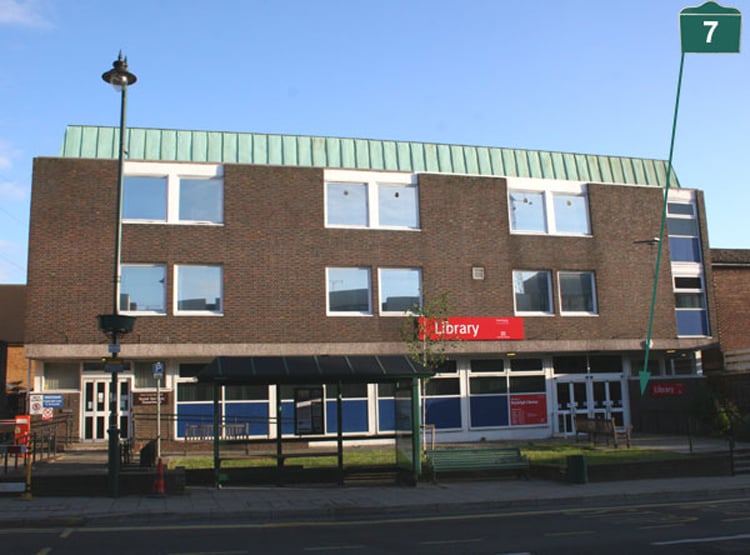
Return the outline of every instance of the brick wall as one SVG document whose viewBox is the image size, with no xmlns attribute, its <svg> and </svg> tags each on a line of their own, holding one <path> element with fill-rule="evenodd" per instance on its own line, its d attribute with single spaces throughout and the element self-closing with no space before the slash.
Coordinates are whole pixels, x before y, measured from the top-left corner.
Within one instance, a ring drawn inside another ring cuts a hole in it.
<svg viewBox="0 0 750 555">
<path fill-rule="evenodd" d="M 750 250 L 711 249 L 714 290 L 721 350 L 725 352 L 735 350 L 750 349 L 750 298 L 747 293 L 750 288 Z"/>
<path fill-rule="evenodd" d="M 124 225 L 122 259 L 124 263 L 167 263 L 167 317 L 139 317 L 136 329 L 124 342 L 165 343 L 272 343 L 400 341 L 401 317 L 325 317 L 325 267 L 330 266 L 371 266 L 374 304 L 377 298 L 377 267 L 423 267 L 424 290 L 428 296 L 449 292 L 452 314 L 467 316 L 507 316 L 513 314 L 512 270 L 519 269 L 595 271 L 600 313 L 598 317 L 542 317 L 525 319 L 527 339 L 577 340 L 644 338 L 647 324 L 656 248 L 638 242 L 658 235 L 663 191 L 655 188 L 591 184 L 589 192 L 593 237 L 554 237 L 510 235 L 505 179 L 427 174 L 419 175 L 421 231 L 325 229 L 323 170 L 315 168 L 229 165 L 225 167 L 225 226 Z M 116 161 L 42 158 L 35 160 L 31 220 L 26 343 L 107 343 L 107 339 L 96 328 L 96 314 L 112 312 L 112 252 L 114 240 Z M 224 264 L 224 317 L 172 316 L 173 265 L 184 263 Z M 660 276 L 654 338 L 675 338 L 674 305 L 668 263 Z M 486 267 L 485 281 L 471 280 L 471 266 Z"/>
</svg>

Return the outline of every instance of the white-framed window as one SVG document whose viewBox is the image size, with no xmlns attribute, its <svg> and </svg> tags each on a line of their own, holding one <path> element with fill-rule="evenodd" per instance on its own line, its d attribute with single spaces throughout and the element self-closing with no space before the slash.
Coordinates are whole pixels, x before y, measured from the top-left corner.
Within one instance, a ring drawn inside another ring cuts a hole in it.
<svg viewBox="0 0 750 555">
<path fill-rule="evenodd" d="M 693 202 L 682 202 L 670 199 L 667 204 L 667 223 L 670 252 L 670 258 L 673 263 L 691 262 L 698 263 L 702 261 L 701 252 L 700 235 L 697 216 L 695 212 L 695 206 Z"/>
<path fill-rule="evenodd" d="M 121 268 L 120 289 L 120 311 L 126 313 L 152 314 L 157 315 L 166 314 L 166 265 L 154 264 L 123 264 Z"/>
<path fill-rule="evenodd" d="M 326 269 L 327 314 L 348 316 L 361 315 L 372 315 L 371 273 L 369 268 L 361 267 L 331 267 Z"/>
<path fill-rule="evenodd" d="M 594 273 L 586 271 L 560 271 L 558 274 L 558 279 L 560 310 L 561 315 L 593 315 L 597 314 L 598 310 L 596 299 L 596 293 Z"/>
<path fill-rule="evenodd" d="M 517 314 L 532 315 L 549 315 L 553 313 L 551 279 L 551 273 L 548 271 L 530 270 L 513 270 L 513 277 L 515 312 Z"/>
<path fill-rule="evenodd" d="M 574 182 L 518 178 L 509 179 L 508 192 L 508 201 L 510 228 L 512 233 L 587 236 L 591 234 L 587 191 L 586 184 Z"/>
<path fill-rule="evenodd" d="M 673 279 L 674 288 L 677 335 L 681 337 L 703 337 L 709 335 L 709 327 L 703 274 L 693 274 L 691 275 L 675 275 Z"/>
<path fill-rule="evenodd" d="M 206 224 L 213 225 L 223 224 L 223 207 L 224 199 L 223 166 L 215 164 L 176 164 L 127 161 L 124 165 L 122 218 L 124 223 Z"/>
<path fill-rule="evenodd" d="M 175 298 L 174 314 L 179 315 L 223 315 L 223 267 L 219 265 L 175 265 L 174 269 L 175 275 Z"/>
<path fill-rule="evenodd" d="M 408 173 L 359 171 L 325 169 L 325 227 L 364 228 L 410 230 L 419 229 L 419 195 L 416 175 Z"/>
<path fill-rule="evenodd" d="M 43 368 L 44 382 L 43 391 L 69 390 L 78 390 L 80 387 L 80 371 L 79 364 L 74 362 L 45 362 Z"/>
<path fill-rule="evenodd" d="M 413 312 L 414 308 L 421 306 L 422 277 L 420 268 L 380 268 L 378 272 L 379 278 L 379 303 L 381 315 L 397 315 L 401 316 Z"/>
</svg>

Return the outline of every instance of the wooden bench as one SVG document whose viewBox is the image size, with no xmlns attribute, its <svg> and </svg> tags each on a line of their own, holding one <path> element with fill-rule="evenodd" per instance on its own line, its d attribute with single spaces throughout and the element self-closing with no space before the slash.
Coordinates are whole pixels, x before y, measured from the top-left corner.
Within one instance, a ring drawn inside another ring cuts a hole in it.
<svg viewBox="0 0 750 555">
<path fill-rule="evenodd" d="M 529 462 L 527 457 L 521 454 L 520 449 L 514 448 L 447 448 L 426 451 L 427 461 L 432 471 L 433 481 L 437 481 L 437 474 L 447 472 L 458 472 L 492 470 L 516 470 L 519 475 L 528 479 Z"/>
<path fill-rule="evenodd" d="M 626 426 L 618 427 L 615 422 L 614 418 L 607 419 L 601 418 L 592 419 L 584 416 L 576 415 L 574 420 L 575 424 L 575 437 L 577 443 L 579 434 L 587 434 L 589 440 L 595 443 L 598 436 L 603 436 L 608 446 L 610 438 L 617 449 L 619 439 L 624 439 L 628 448 L 631 446 L 631 440 L 632 426 Z"/>
</svg>

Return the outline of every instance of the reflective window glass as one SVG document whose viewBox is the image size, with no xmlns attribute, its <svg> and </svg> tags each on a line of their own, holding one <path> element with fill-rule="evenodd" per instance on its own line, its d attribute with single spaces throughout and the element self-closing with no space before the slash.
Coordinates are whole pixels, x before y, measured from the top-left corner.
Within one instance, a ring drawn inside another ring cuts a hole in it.
<svg viewBox="0 0 750 555">
<path fill-rule="evenodd" d="M 518 191 L 511 191 L 509 195 L 510 203 L 510 213 L 511 229 L 515 231 L 539 232 L 543 233 L 547 231 L 544 200 L 544 194 L 540 192 Z"/>
<path fill-rule="evenodd" d="M 327 291 L 328 313 L 367 314 L 371 314 L 370 270 L 366 268 L 327 268 Z"/>
<path fill-rule="evenodd" d="M 123 265 L 121 269 L 120 292 L 120 310 L 127 312 L 149 312 L 162 314 L 166 312 L 166 298 L 165 294 L 166 272 L 165 265 Z"/>
<path fill-rule="evenodd" d="M 410 268 L 400 268 L 396 269 L 381 269 L 379 273 L 380 277 L 379 289 L 380 295 L 380 307 L 381 313 L 392 312 L 403 313 L 411 311 L 421 305 L 421 270 Z"/>
<path fill-rule="evenodd" d="M 531 312 L 548 314 L 552 312 L 552 307 L 550 285 L 550 277 L 549 272 L 543 271 L 513 271 L 513 278 L 516 308 L 516 312 Z"/>
<path fill-rule="evenodd" d="M 223 223 L 223 179 L 209 179 L 181 178 L 180 183 L 179 206 L 179 221 L 186 221 L 218 223 Z"/>
<path fill-rule="evenodd" d="M 561 272 L 558 274 L 560 293 L 561 311 L 564 312 L 593 314 L 596 313 L 596 307 L 594 289 L 594 277 L 592 272 Z"/>
<path fill-rule="evenodd" d="M 363 183 L 328 183 L 326 188 L 327 194 L 327 225 L 356 226 L 366 227 L 369 223 L 368 214 L 368 192 L 367 185 Z"/>
<path fill-rule="evenodd" d="M 140 220 L 163 221 L 167 220 L 167 177 L 147 177 L 125 176 L 123 180 L 123 195 L 122 216 L 123 220 Z"/>
<path fill-rule="evenodd" d="M 207 312 L 219 314 L 223 311 L 222 295 L 223 281 L 223 272 L 221 266 L 180 265 L 175 267 L 176 281 L 176 298 L 177 310 L 183 312 Z"/>
<path fill-rule="evenodd" d="M 554 193 L 553 199 L 555 222 L 555 232 L 560 233 L 589 234 L 590 230 L 586 195 L 577 195 Z"/>
<path fill-rule="evenodd" d="M 417 189 L 416 185 L 393 185 L 379 184 L 378 191 L 379 225 L 384 226 L 391 226 L 413 228 L 418 228 Z"/>
</svg>

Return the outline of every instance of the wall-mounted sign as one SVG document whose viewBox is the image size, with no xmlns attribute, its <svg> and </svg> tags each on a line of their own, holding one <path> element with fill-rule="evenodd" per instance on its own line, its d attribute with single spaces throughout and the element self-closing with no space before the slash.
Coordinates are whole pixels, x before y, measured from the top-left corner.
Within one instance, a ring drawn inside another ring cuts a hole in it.
<svg viewBox="0 0 750 555">
<path fill-rule="evenodd" d="M 651 385 L 651 395 L 654 397 L 668 397 L 683 396 L 685 392 L 685 384 L 680 382 L 676 382 L 672 383 L 655 383 Z"/>
<path fill-rule="evenodd" d="M 420 317 L 419 322 L 419 339 L 445 340 L 460 341 L 516 340 L 524 340 L 524 335 L 523 319 L 515 317 L 466 317 L 428 318 Z"/>
<path fill-rule="evenodd" d="M 139 406 L 152 405 L 157 405 L 157 392 L 133 392 L 133 405 Z M 167 392 L 159 392 L 160 405 L 163 406 L 168 404 Z"/>
<path fill-rule="evenodd" d="M 43 408 L 63 408 L 64 404 L 64 399 L 62 394 L 43 394 Z"/>
<path fill-rule="evenodd" d="M 511 395 L 510 399 L 511 425 L 524 425 L 547 424 L 546 394 L 525 394 L 523 395 Z"/>
</svg>

